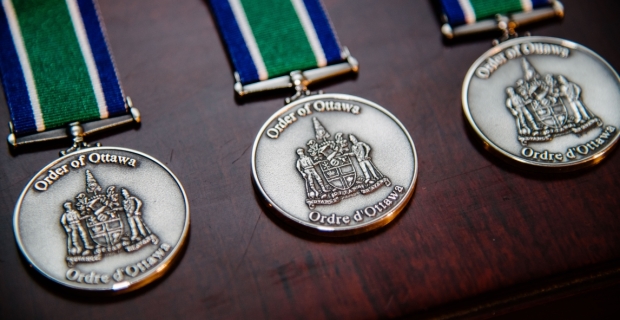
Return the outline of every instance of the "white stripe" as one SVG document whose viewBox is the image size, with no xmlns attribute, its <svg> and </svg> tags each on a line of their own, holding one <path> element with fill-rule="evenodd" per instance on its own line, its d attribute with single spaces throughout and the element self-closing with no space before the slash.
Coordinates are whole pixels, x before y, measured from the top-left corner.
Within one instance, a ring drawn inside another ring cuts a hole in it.
<svg viewBox="0 0 620 320">
<path fill-rule="evenodd" d="M 29 60 L 28 54 L 25 47 L 20 27 L 17 18 L 14 7 L 11 0 L 3 0 L 2 4 L 6 13 L 14 45 L 15 45 L 22 70 L 25 79 L 31 105 L 34 116 L 35 124 L 38 132 L 41 132 L 45 130 L 45 126 L 41 109 L 38 95 L 31 66 Z"/>
<path fill-rule="evenodd" d="M 464 14 L 466 23 L 469 24 L 476 22 L 476 18 L 474 10 L 469 0 L 458 0 L 459 3 Z"/>
<path fill-rule="evenodd" d="M 253 34 L 242 5 L 240 0 L 228 0 L 232 10 L 245 42 L 258 73 L 260 80 L 264 80 L 268 79 L 268 73 L 266 67 L 259 49 L 255 38 Z"/>
<path fill-rule="evenodd" d="M 67 5 L 82 54 L 87 67 L 88 72 L 100 114 L 100 118 L 105 119 L 109 116 L 101 83 L 98 71 L 93 55 L 92 50 L 85 29 L 82 17 L 76 0 L 66 0 Z"/>
<path fill-rule="evenodd" d="M 533 10 L 533 5 L 531 0 L 521 0 L 521 4 L 523 11 L 528 12 Z"/>
<path fill-rule="evenodd" d="M 318 67 L 322 67 L 327 65 L 325 54 L 313 24 L 303 1 L 304 0 L 291 0 L 294 7 L 301 23 L 316 59 Z"/>
</svg>

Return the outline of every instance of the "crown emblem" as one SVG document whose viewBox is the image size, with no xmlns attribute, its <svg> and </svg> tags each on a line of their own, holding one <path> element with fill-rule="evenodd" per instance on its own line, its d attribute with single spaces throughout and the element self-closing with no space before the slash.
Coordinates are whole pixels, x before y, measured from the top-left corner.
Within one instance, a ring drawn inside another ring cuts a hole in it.
<svg viewBox="0 0 620 320">
<path fill-rule="evenodd" d="M 353 134 L 346 135 L 338 131 L 331 140 L 331 135 L 320 122 L 317 118 L 312 118 L 316 138 L 306 142 L 307 150 L 303 147 L 296 149 L 297 156 L 296 168 L 304 180 L 307 197 L 306 204 L 312 209 L 317 205 L 328 205 L 337 203 L 344 199 L 359 195 L 369 194 L 384 185 L 391 186 L 390 180 L 382 174 L 374 164 L 370 155 L 372 149 L 369 145 L 361 141 Z"/>
<path fill-rule="evenodd" d="M 572 133 L 580 135 L 595 127 L 603 126 L 603 122 L 586 107 L 582 100 L 582 88 L 574 82 L 569 81 L 567 77 L 560 75 L 547 74 L 542 77 L 527 59 L 523 58 L 522 65 L 524 77 L 517 80 L 515 86 L 506 88 L 507 97 L 506 106 L 515 119 L 519 142 L 524 145 L 530 142 L 542 142 L 551 141 L 554 137 Z"/>
<path fill-rule="evenodd" d="M 64 212 L 61 216 L 60 222 L 67 235 L 67 263 L 70 267 L 80 262 L 94 262 L 101 261 L 104 255 L 111 255 L 123 250 L 127 252 L 133 252 L 150 243 L 157 244 L 159 239 L 148 227 L 142 218 L 142 201 L 125 188 L 120 189 L 122 201 L 119 197 L 116 186 L 108 186 L 104 192 L 90 170 L 86 170 L 86 187 L 85 192 L 78 193 L 75 197 L 75 201 L 67 201 L 63 203 Z"/>
</svg>

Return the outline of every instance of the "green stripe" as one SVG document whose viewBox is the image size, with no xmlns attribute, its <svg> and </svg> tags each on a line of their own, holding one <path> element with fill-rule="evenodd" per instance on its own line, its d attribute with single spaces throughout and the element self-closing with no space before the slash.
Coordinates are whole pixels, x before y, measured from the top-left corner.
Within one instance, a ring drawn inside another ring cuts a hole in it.
<svg viewBox="0 0 620 320">
<path fill-rule="evenodd" d="M 15 9 L 32 69 L 46 129 L 63 126 L 70 122 L 77 121 L 86 121 L 100 118 L 98 107 L 86 65 L 75 32 L 65 0 L 13 0 Z"/>
<path fill-rule="evenodd" d="M 523 10 L 520 0 L 469 0 L 474 10 L 476 16 L 476 20 L 478 20 L 495 16 L 497 14 L 504 14 L 521 11 Z"/>
<path fill-rule="evenodd" d="M 302 70 L 317 67 L 317 62 L 295 10 L 290 0 L 241 0 L 245 12 L 270 77 L 286 74 L 294 70 Z"/>
</svg>

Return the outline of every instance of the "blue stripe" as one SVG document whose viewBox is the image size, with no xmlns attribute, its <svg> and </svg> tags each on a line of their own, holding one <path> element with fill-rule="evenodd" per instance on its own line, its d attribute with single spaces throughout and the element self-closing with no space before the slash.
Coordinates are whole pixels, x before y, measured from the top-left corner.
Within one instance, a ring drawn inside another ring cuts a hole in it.
<svg viewBox="0 0 620 320">
<path fill-rule="evenodd" d="M 2 75 L 2 80 L 8 106 L 16 135 L 20 135 L 33 133 L 37 131 L 33 112 L 24 75 L 21 66 L 17 52 L 13 42 L 6 14 L 2 5 L 0 5 L 0 71 Z"/>
<path fill-rule="evenodd" d="M 456 26 L 461 25 L 466 23 L 465 16 L 464 12 L 459 3 L 458 0 L 441 0 L 441 4 L 443 12 L 447 18 L 448 22 L 451 26 Z"/>
<path fill-rule="evenodd" d="M 111 117 L 127 113 L 124 100 L 113 62 L 105 40 L 95 5 L 93 0 L 77 0 L 88 39 L 99 75 L 109 115 Z"/>
<path fill-rule="evenodd" d="M 548 6 L 551 4 L 551 0 L 531 0 L 533 7 L 533 8 L 537 8 L 541 7 Z"/>
<path fill-rule="evenodd" d="M 334 32 L 323 7 L 319 0 L 304 0 L 305 6 L 313 24 L 322 47 L 328 64 L 336 63 L 342 61 L 341 53 L 341 49 Z"/>
<path fill-rule="evenodd" d="M 235 69 L 238 73 L 242 84 L 246 84 L 259 81 L 259 77 L 257 69 L 253 61 L 242 34 L 229 3 L 228 0 L 210 0 L 211 7 L 217 21 L 220 32 L 227 47 L 231 59 Z"/>
</svg>

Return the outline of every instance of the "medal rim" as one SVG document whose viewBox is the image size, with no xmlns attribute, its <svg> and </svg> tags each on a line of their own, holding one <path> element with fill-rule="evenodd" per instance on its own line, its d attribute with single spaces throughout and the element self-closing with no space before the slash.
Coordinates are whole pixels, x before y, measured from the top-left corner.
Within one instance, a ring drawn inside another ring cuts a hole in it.
<svg viewBox="0 0 620 320">
<path fill-rule="evenodd" d="M 383 107 L 373 102 L 363 98 L 347 94 L 331 93 L 327 94 L 317 94 L 298 99 L 284 106 L 274 113 L 263 125 L 259 131 L 255 139 L 252 150 L 252 157 L 251 161 L 253 182 L 260 193 L 267 206 L 273 209 L 272 211 L 285 222 L 290 225 L 306 232 L 323 236 L 332 237 L 341 237 L 364 233 L 384 226 L 396 218 L 402 210 L 410 201 L 414 192 L 418 176 L 418 158 L 414 143 L 408 131 L 404 126 L 393 114 Z M 271 123 L 291 109 L 308 101 L 316 100 L 321 98 L 328 99 L 337 99 L 355 101 L 366 104 L 377 109 L 394 121 L 405 134 L 409 142 L 413 154 L 414 170 L 412 178 L 409 184 L 409 188 L 405 194 L 401 202 L 387 213 L 378 218 L 371 221 L 354 226 L 340 227 L 339 228 L 315 225 L 297 218 L 291 215 L 281 208 L 269 197 L 259 181 L 256 165 L 256 157 L 258 145 L 263 135 Z"/>
<path fill-rule="evenodd" d="M 514 155 L 508 152 L 496 144 L 483 133 L 477 125 L 470 111 L 468 100 L 468 95 L 469 85 L 477 67 L 486 59 L 515 44 L 519 44 L 528 41 L 541 41 L 564 46 L 574 50 L 579 50 L 591 55 L 611 71 L 620 85 L 620 77 L 617 71 L 602 57 L 592 50 L 578 43 L 568 40 L 560 38 L 544 36 L 529 36 L 511 39 L 501 43 L 491 48 L 478 57 L 468 70 L 464 79 L 461 96 L 463 112 L 470 126 L 482 141 L 485 149 L 496 155 L 503 156 L 501 159 L 531 170 L 541 170 L 549 172 L 554 171 L 572 171 L 592 166 L 597 164 L 603 160 L 615 147 L 620 136 L 618 135 L 606 146 L 594 153 L 576 161 L 555 164 L 538 162 L 521 158 Z"/>
<path fill-rule="evenodd" d="M 189 204 L 185 190 L 179 180 L 169 168 L 153 157 L 141 152 L 132 149 L 120 147 L 90 147 L 73 152 L 63 156 L 49 163 L 37 172 L 26 185 L 19 197 L 13 213 L 13 226 L 15 239 L 19 249 L 24 258 L 28 261 L 29 265 L 46 278 L 54 282 L 70 289 L 90 292 L 112 292 L 117 293 L 133 291 L 142 287 L 156 280 L 164 275 L 173 263 L 179 258 L 179 254 L 187 242 L 190 224 L 190 213 Z M 37 178 L 48 169 L 65 160 L 78 154 L 92 152 L 99 150 L 117 150 L 137 154 L 150 160 L 161 167 L 173 178 L 180 190 L 185 204 L 185 221 L 179 242 L 175 246 L 167 257 L 155 268 L 141 280 L 133 282 L 127 280 L 119 283 L 114 283 L 108 288 L 100 287 L 86 288 L 70 284 L 70 282 L 64 282 L 52 276 L 47 273 L 34 263 L 25 249 L 21 241 L 21 233 L 19 229 L 19 215 L 22 203 L 27 193 Z M 115 289 L 114 285 L 119 284 L 124 282 L 130 282 L 126 285 Z"/>
</svg>

